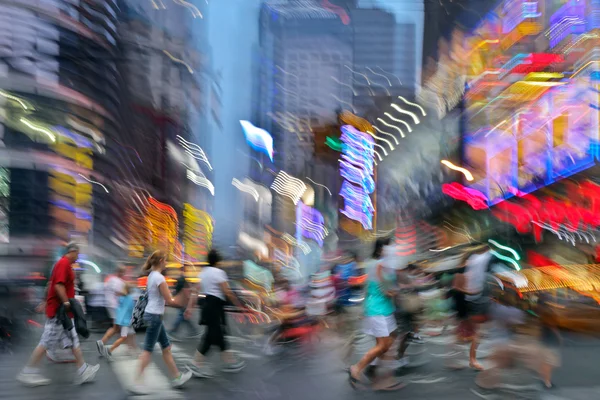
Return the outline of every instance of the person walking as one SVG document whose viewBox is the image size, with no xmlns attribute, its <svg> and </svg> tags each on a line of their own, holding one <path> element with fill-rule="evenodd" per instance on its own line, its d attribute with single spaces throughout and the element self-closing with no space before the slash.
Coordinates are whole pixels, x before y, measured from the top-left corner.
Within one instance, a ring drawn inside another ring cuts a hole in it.
<svg viewBox="0 0 600 400">
<path fill-rule="evenodd" d="M 183 305 L 187 306 L 189 293 L 190 291 L 190 286 L 186 279 L 186 270 L 187 264 L 183 264 L 180 269 L 180 275 L 177 280 L 176 286 L 174 292 L 174 297 L 182 296 L 184 301 Z M 179 310 L 178 315 L 169 334 L 172 340 L 177 341 L 177 339 L 175 336 L 181 324 L 185 324 L 193 337 L 197 334 L 197 331 L 192 323 L 185 316 L 185 312 L 188 307 L 184 307 Z"/>
<path fill-rule="evenodd" d="M 135 301 L 131 293 L 132 287 L 126 283 L 124 291 L 125 291 L 125 295 L 119 297 L 119 304 L 116 311 L 116 317 L 115 322 L 120 336 L 113 344 L 110 349 L 106 348 L 105 357 L 110 361 L 112 361 L 114 352 L 122 343 L 127 343 L 130 356 L 137 353 L 137 347 L 135 339 L 135 331 L 131 326 L 131 322 L 135 305 Z"/>
<path fill-rule="evenodd" d="M 371 349 L 355 364 L 349 368 L 349 382 L 355 388 L 361 384 L 362 373 L 367 366 L 387 353 L 395 339 L 394 333 L 397 328 L 396 320 L 394 314 L 395 310 L 394 301 L 395 293 L 390 290 L 390 283 L 395 282 L 395 270 L 392 274 L 385 267 L 383 257 L 383 248 L 389 244 L 390 239 L 378 239 L 376 243 L 372 259 L 366 262 L 365 268 L 368 276 L 364 304 L 364 333 L 376 338 L 376 345 Z M 395 390 L 403 386 L 399 382 L 393 382 L 383 390 Z"/>
<path fill-rule="evenodd" d="M 195 353 L 194 359 L 188 368 L 196 377 L 211 377 L 212 373 L 206 362 L 205 358 L 213 344 L 221 349 L 221 356 L 224 363 L 223 372 L 238 372 L 246 366 L 242 360 L 238 360 L 230 350 L 225 338 L 226 332 L 226 324 L 224 306 L 227 298 L 237 307 L 244 308 L 237 298 L 230 289 L 226 272 L 218 267 L 222 256 L 213 248 L 208 255 L 208 266 L 204 267 L 199 275 L 200 282 L 195 293 L 193 292 L 188 303 L 185 317 L 189 319 L 196 304 L 197 292 L 205 294 L 205 303 L 202 309 L 201 318 L 201 325 L 205 325 L 206 329 Z"/>
<path fill-rule="evenodd" d="M 181 307 L 171 295 L 163 273 L 166 267 L 166 255 L 162 250 L 158 250 L 149 256 L 142 270 L 143 273 L 149 273 L 146 286 L 148 300 L 144 312 L 143 319 L 147 328 L 143 346 L 143 350 L 139 358 L 139 368 L 131 392 L 142 395 L 147 393 L 147 389 L 142 383 L 143 374 L 151 361 L 152 353 L 157 342 L 161 345 L 163 359 L 167 367 L 171 380 L 171 387 L 180 388 L 190 379 L 192 374 L 188 371 L 183 373 L 178 370 L 171 352 L 171 345 L 162 321 L 166 305 L 177 307 Z"/>
<path fill-rule="evenodd" d="M 61 343 L 65 347 L 70 347 L 75 358 L 77 372 L 74 383 L 81 384 L 92 381 L 95 377 L 100 365 L 89 365 L 85 362 L 80 346 L 78 335 L 74 326 L 67 332 L 58 317 L 61 306 L 67 311 L 68 319 L 74 317 L 70 310 L 70 300 L 75 298 L 75 273 L 72 268 L 72 264 L 79 258 L 79 246 L 74 243 L 69 243 L 66 247 L 63 257 L 53 267 L 49 281 L 45 310 L 47 318 L 42 336 L 39 343 L 33 352 L 28 363 L 18 376 L 17 380 L 26 386 L 41 386 L 50 384 L 50 380 L 41 375 L 39 365 L 47 350 L 57 348 Z"/>
<path fill-rule="evenodd" d="M 106 309 L 112 324 L 101 339 L 96 342 L 98 353 L 99 351 L 100 356 L 107 357 L 108 355 L 108 350 L 105 346 L 113 336 L 119 333 L 120 329 L 116 322 L 116 315 L 120 297 L 127 295 L 126 287 L 126 283 L 123 279 L 126 270 L 124 266 L 119 266 L 116 271 L 116 274 L 109 277 L 105 284 L 105 293 Z"/>
</svg>

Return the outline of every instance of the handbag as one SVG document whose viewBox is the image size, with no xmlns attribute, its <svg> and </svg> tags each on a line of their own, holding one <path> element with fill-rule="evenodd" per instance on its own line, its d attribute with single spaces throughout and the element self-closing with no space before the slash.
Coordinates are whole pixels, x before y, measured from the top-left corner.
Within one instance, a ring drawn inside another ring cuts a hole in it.
<svg viewBox="0 0 600 400">
<path fill-rule="evenodd" d="M 422 302 L 418 294 L 414 293 L 405 293 L 400 296 L 400 305 L 404 311 L 411 314 L 419 312 L 422 308 Z"/>
<path fill-rule="evenodd" d="M 142 328 L 144 325 L 143 317 L 144 318 L 145 309 L 148 303 L 148 294 L 145 289 L 140 295 L 135 305 L 132 316 L 131 322 L 131 326 L 136 330 Z"/>
</svg>

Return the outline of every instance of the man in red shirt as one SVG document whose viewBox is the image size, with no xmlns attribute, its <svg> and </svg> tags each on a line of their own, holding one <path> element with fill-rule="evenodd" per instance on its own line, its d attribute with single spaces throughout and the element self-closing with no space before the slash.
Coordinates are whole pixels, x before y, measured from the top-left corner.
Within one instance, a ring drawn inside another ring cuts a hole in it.
<svg viewBox="0 0 600 400">
<path fill-rule="evenodd" d="M 75 299 L 75 273 L 72 268 L 72 264 L 76 261 L 79 255 L 79 246 L 74 243 L 69 243 L 62 258 L 54 266 L 49 280 L 46 303 L 46 315 L 47 319 L 42 336 L 27 365 L 17 377 L 18 381 L 28 386 L 40 386 L 49 384 L 50 380 L 41 375 L 38 367 L 47 350 L 52 349 L 60 345 L 71 348 L 78 368 L 78 372 L 74 384 L 82 384 L 93 380 L 99 368 L 99 365 L 93 366 L 85 363 L 79 344 L 79 339 L 74 327 L 70 331 L 66 331 L 56 315 L 63 304 L 68 311 L 70 307 L 69 299 Z M 73 315 L 69 312 L 69 317 L 73 319 Z"/>
</svg>

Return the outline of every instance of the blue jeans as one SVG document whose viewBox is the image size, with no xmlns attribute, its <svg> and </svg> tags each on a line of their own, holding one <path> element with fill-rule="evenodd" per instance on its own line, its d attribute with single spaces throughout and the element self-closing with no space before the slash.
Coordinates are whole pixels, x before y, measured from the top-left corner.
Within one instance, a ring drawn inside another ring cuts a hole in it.
<svg viewBox="0 0 600 400">
<path fill-rule="evenodd" d="M 183 308 L 178 311 L 178 315 L 170 332 L 172 333 L 176 333 L 182 323 L 187 324 L 188 328 L 192 334 L 197 334 L 196 330 L 194 326 L 189 320 L 185 319 L 184 315 L 186 310 L 187 309 Z"/>
<path fill-rule="evenodd" d="M 158 342 L 163 350 L 167 349 L 170 345 L 170 342 L 166 333 L 162 320 L 162 315 L 152 314 L 145 312 L 143 318 L 145 323 L 147 327 L 143 348 L 144 351 L 153 352 L 156 343 Z"/>
</svg>

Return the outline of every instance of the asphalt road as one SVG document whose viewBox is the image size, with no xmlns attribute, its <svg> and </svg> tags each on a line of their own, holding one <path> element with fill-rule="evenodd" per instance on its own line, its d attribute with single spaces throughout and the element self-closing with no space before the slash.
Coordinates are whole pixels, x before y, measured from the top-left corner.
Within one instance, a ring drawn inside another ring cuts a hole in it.
<svg viewBox="0 0 600 400">
<path fill-rule="evenodd" d="M 396 392 L 354 391 L 348 384 L 341 357 L 343 339 L 329 331 L 322 332 L 318 341 L 306 346 L 288 348 L 274 356 L 266 356 L 263 351 L 264 339 L 256 330 L 256 326 L 245 324 L 233 324 L 231 346 L 248 365 L 240 374 L 219 373 L 214 379 L 193 379 L 182 391 L 174 391 L 168 388 L 165 368 L 159 352 L 155 352 L 153 364 L 146 377 L 146 382 L 156 388 L 156 395 L 138 398 L 177 399 L 194 399 L 198 398 L 248 400 L 296 400 L 367 399 L 418 398 L 422 400 L 442 399 L 446 400 L 493 399 L 587 400 L 600 398 L 600 385 L 597 380 L 597 360 L 600 355 L 600 340 L 566 335 L 562 352 L 563 365 L 555 374 L 556 389 L 548 392 L 541 389 L 531 374 L 518 371 L 507 378 L 514 387 L 510 390 L 491 392 L 479 389 L 474 383 L 475 372 L 468 369 L 452 370 L 445 368 L 449 359 L 465 362 L 466 354 L 453 355 L 452 335 L 430 338 L 426 344 L 410 348 L 413 366 L 403 371 L 401 378 L 408 386 Z M 36 331 L 30 339 L 14 349 L 13 354 L 0 354 L 0 399 L 33 399 L 62 400 L 67 396 L 89 400 L 128 399 L 127 388 L 131 383 L 137 360 L 122 356 L 112 363 L 98 357 L 94 343 L 101 335 L 95 334 L 81 344 L 86 360 L 91 363 L 102 363 L 95 383 L 78 387 L 70 385 L 74 369 L 73 365 L 44 363 L 44 373 L 54 381 L 51 386 L 34 389 L 21 387 L 14 379 L 36 343 Z M 198 340 L 174 342 L 173 351 L 177 363 L 182 366 L 188 363 Z M 481 345 L 481 356 L 485 356 L 491 348 L 487 342 Z M 370 343 L 365 342 L 357 344 L 357 353 L 364 351 Z M 216 351 L 211 357 L 216 364 L 220 361 Z M 141 333 L 137 341 L 144 340 Z M 537 386 L 524 388 L 532 384 Z"/>
</svg>

